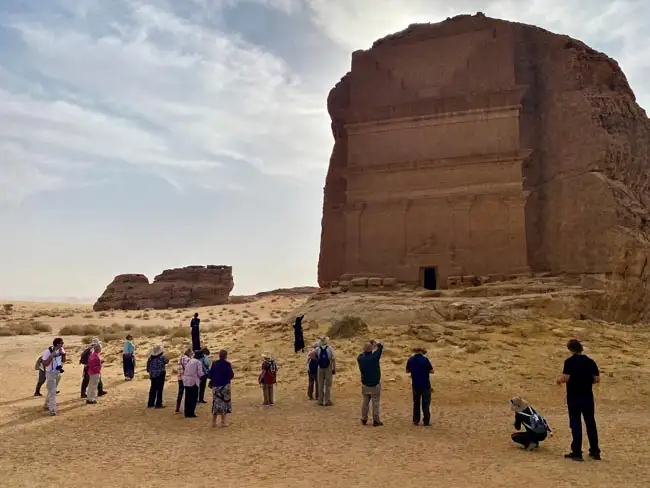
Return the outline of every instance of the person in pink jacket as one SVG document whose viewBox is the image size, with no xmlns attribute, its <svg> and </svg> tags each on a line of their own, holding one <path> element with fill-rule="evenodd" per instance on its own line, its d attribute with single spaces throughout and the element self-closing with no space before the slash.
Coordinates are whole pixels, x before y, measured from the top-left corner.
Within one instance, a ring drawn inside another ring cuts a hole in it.
<svg viewBox="0 0 650 488">
<path fill-rule="evenodd" d="M 97 404 L 98 389 L 102 365 L 101 352 L 102 348 L 100 342 L 94 345 L 88 360 L 88 367 L 89 383 L 87 393 L 87 404 Z"/>
</svg>

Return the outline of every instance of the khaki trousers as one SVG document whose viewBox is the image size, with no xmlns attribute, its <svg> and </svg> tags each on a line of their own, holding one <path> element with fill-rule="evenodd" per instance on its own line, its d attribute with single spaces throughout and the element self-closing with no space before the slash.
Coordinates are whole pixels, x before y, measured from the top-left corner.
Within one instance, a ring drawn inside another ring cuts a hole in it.
<svg viewBox="0 0 650 488">
<path fill-rule="evenodd" d="M 318 393 L 317 396 L 319 405 L 331 405 L 331 389 L 333 381 L 332 366 L 331 368 L 331 364 L 328 368 L 318 368 L 317 379 L 317 389 Z"/>
<path fill-rule="evenodd" d="M 368 417 L 370 403 L 372 402 L 372 411 L 373 421 L 378 422 L 380 421 L 380 401 L 381 385 L 379 384 L 373 387 L 362 385 L 362 397 L 361 420 L 367 421 Z"/>
</svg>

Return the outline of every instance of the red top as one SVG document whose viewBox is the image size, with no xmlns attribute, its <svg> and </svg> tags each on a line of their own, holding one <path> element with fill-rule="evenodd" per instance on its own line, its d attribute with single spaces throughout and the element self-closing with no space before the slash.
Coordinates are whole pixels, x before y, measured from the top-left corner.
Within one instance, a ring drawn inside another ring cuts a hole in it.
<svg viewBox="0 0 650 488">
<path fill-rule="evenodd" d="M 277 368 L 274 362 L 266 360 L 262 363 L 261 370 L 260 379 L 260 383 L 265 384 L 275 384 L 276 380 Z"/>
<path fill-rule="evenodd" d="M 99 375 L 101 372 L 101 361 L 100 354 L 95 351 L 89 356 L 88 362 L 88 375 Z"/>
</svg>

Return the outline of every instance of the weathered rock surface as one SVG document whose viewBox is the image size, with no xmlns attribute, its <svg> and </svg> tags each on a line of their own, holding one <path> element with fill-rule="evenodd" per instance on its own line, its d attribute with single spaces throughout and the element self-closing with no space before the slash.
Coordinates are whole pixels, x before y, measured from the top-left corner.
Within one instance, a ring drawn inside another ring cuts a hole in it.
<svg viewBox="0 0 650 488">
<path fill-rule="evenodd" d="M 149 283 L 147 277 L 141 274 L 125 274 L 116 276 L 92 308 L 96 311 L 119 309 L 126 310 L 200 307 L 228 303 L 230 293 L 234 286 L 232 274 L 232 267 L 228 266 L 207 265 L 209 266 L 192 266 L 166 270 L 154 278 L 153 283 Z"/>
<path fill-rule="evenodd" d="M 395 277 L 399 282 L 418 283 L 424 276 L 422 268 L 437 268 L 437 285 L 462 284 L 472 276 L 484 282 L 530 273 L 600 274 L 612 272 L 620 250 L 632 241 L 649 242 L 650 123 L 616 61 L 577 40 L 528 25 L 493 19 L 480 14 L 454 17 L 438 24 L 419 24 L 375 42 L 370 50 L 353 52 L 351 70 L 331 91 L 328 98 L 334 141 L 325 187 L 318 277 L 320 287 L 341 279 L 342 275 Z"/>
</svg>

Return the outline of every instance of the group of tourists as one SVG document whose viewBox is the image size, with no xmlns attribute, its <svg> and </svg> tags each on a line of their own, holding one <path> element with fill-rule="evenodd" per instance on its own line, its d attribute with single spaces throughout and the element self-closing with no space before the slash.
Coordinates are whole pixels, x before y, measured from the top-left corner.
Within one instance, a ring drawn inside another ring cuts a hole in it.
<svg viewBox="0 0 650 488">
<path fill-rule="evenodd" d="M 177 367 L 178 388 L 175 412 L 180 413 L 182 404 L 185 418 L 196 418 L 197 404 L 205 404 L 206 387 L 212 390 L 212 426 L 228 427 L 228 415 L 232 413 L 231 384 L 235 375 L 226 350 L 220 349 L 217 360 L 211 361 L 209 349 L 201 347 L 198 314 L 194 314 L 191 324 L 192 347 L 187 349 L 178 360 Z M 585 423 L 590 447 L 589 454 L 592 459 L 600 460 L 600 452 L 594 412 L 593 384 L 599 383 L 599 369 L 593 359 L 584 354 L 582 344 L 575 338 L 566 344 L 572 355 L 565 361 L 562 374 L 557 381 L 558 385 L 566 384 L 567 402 L 572 437 L 571 452 L 564 457 L 582 462 L 582 419 Z M 384 425 L 380 416 L 381 376 L 380 362 L 384 348 L 381 342 L 372 340 L 365 344 L 357 359 L 361 380 L 361 424 L 367 425 L 372 405 L 372 426 L 379 427 Z M 309 349 L 306 359 L 308 400 L 316 400 L 319 406 L 332 406 L 332 382 L 336 373 L 336 354 L 327 336 L 323 336 Z M 405 369 L 411 378 L 412 400 L 412 421 L 414 425 L 431 426 L 431 376 L 434 370 L 424 348 L 417 347 L 407 361 Z M 515 415 L 514 427 L 517 431 L 510 436 L 514 442 L 529 450 L 537 449 L 552 431 L 546 419 L 531 405 L 519 396 L 510 399 L 510 407 Z M 64 342 L 57 337 L 38 359 L 36 367 L 39 373 L 35 396 L 41 396 L 40 389 L 44 382 L 48 391 L 44 407 L 52 415 L 56 415 L 56 395 L 65 360 Z M 96 404 L 98 396 L 106 394 L 101 379 L 103 361 L 101 357 L 102 343 L 95 337 L 81 355 L 80 362 L 84 366 L 81 393 L 87 404 Z M 161 345 L 156 345 L 145 363 L 150 385 L 147 407 L 157 409 L 165 408 L 163 396 L 168 360 Z M 262 392 L 262 405 L 274 406 L 278 367 L 270 353 L 263 353 L 261 360 L 258 379 Z M 130 381 L 134 378 L 135 348 L 132 335 L 127 335 L 123 348 L 123 369 L 125 380 Z M 302 324 L 303 316 L 299 316 L 294 323 L 294 352 L 304 352 L 305 346 Z"/>
</svg>

